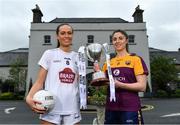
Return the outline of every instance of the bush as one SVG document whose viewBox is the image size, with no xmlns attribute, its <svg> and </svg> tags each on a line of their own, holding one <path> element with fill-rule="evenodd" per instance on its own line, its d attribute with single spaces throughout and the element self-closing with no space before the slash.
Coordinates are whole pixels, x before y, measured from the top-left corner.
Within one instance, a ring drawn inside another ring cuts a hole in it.
<svg viewBox="0 0 180 125">
<path fill-rule="evenodd" d="M 6 93 L 1 93 L 0 96 L 0 100 L 23 100 L 24 99 L 24 95 L 15 94 L 11 92 L 4 92 Z"/>
<path fill-rule="evenodd" d="M 157 90 L 157 92 L 155 96 L 158 97 L 168 97 L 168 93 L 164 90 Z"/>
<path fill-rule="evenodd" d="M 17 100 L 23 100 L 25 95 L 25 91 L 21 91 L 14 94 L 14 99 Z"/>
<path fill-rule="evenodd" d="M 88 99 L 89 104 L 96 105 L 105 105 L 106 101 L 107 90 L 107 86 L 101 86 L 96 88 L 91 92 L 93 92 L 91 96 L 89 96 L 89 101 Z"/>
<path fill-rule="evenodd" d="M 0 95 L 0 100 L 13 100 L 14 98 L 14 94 L 10 92 L 6 92 L 1 94 Z"/>
<path fill-rule="evenodd" d="M 1 89 L 2 93 L 9 92 L 14 92 L 14 82 L 12 80 L 6 79 L 5 81 L 1 83 Z"/>
<path fill-rule="evenodd" d="M 180 97 L 180 89 L 176 89 L 174 95 L 173 93 L 173 97 Z"/>
<path fill-rule="evenodd" d="M 106 95 L 94 95 L 89 98 L 89 103 L 93 105 L 105 105 L 106 101 Z"/>
</svg>

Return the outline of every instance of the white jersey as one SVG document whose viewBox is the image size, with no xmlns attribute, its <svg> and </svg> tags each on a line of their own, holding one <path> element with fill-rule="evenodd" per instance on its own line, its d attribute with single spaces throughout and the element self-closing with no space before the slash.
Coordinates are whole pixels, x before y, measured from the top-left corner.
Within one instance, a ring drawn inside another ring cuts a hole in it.
<svg viewBox="0 0 180 125">
<path fill-rule="evenodd" d="M 46 50 L 40 60 L 38 64 L 48 71 L 47 74 L 45 82 L 45 90 L 48 90 L 52 92 L 56 97 L 55 102 L 55 106 L 51 112 L 49 113 L 60 114 L 71 114 L 79 112 L 79 92 L 78 79 L 77 81 L 78 75 L 78 67 L 77 65 L 78 55 L 76 52 L 72 51 L 68 53 L 61 50 L 62 49 L 57 48 L 55 49 Z"/>
</svg>

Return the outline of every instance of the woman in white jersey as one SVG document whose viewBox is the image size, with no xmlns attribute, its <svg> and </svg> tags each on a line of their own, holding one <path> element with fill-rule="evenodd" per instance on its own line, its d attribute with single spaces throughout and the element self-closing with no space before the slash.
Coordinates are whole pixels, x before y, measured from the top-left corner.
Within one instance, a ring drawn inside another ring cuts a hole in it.
<svg viewBox="0 0 180 125">
<path fill-rule="evenodd" d="M 79 104 L 78 80 L 78 78 L 77 53 L 71 50 L 72 41 L 73 33 L 73 28 L 68 24 L 62 24 L 57 27 L 56 32 L 58 43 L 58 48 L 46 50 L 42 56 L 39 62 L 40 67 L 37 79 L 26 98 L 26 101 L 33 111 L 40 114 L 41 124 L 69 124 L 67 125 L 79 124 L 81 118 Z M 47 110 L 36 107 L 36 102 L 32 98 L 35 93 L 39 90 L 43 88 L 43 86 L 45 86 L 45 90 L 49 90 L 51 92 L 56 96 L 54 108 L 49 112 L 45 112 Z"/>
</svg>

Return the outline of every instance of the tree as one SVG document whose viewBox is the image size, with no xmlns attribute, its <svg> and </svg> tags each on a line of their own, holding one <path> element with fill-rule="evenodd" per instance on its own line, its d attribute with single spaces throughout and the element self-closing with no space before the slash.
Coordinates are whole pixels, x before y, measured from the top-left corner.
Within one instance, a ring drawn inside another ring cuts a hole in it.
<svg viewBox="0 0 180 125">
<path fill-rule="evenodd" d="M 4 81 L 2 81 L 1 86 L 1 91 L 2 93 L 7 92 L 14 92 L 14 82 L 11 80 L 7 79 Z"/>
<path fill-rule="evenodd" d="M 151 59 L 151 71 L 152 85 L 155 92 L 159 89 L 166 90 L 167 84 L 168 83 L 176 80 L 177 78 L 177 70 L 173 61 L 171 58 L 169 58 L 161 56 L 153 56 Z"/>
<path fill-rule="evenodd" d="M 25 87 L 26 77 L 26 72 L 27 72 L 24 66 L 24 61 L 20 59 L 18 59 L 13 63 L 11 64 L 9 72 L 10 75 L 9 76 L 10 80 L 12 80 L 14 84 L 14 90 L 15 88 L 14 92 L 19 92 L 20 87 Z"/>
</svg>

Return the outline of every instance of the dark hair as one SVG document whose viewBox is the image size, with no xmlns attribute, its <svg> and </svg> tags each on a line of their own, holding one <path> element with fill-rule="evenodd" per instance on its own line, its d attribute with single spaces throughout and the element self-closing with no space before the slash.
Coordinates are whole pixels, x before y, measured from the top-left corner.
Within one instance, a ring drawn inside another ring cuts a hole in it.
<svg viewBox="0 0 180 125">
<path fill-rule="evenodd" d="M 112 34 L 112 38 L 113 37 L 115 33 L 119 32 L 123 34 L 126 38 L 127 40 L 128 38 L 128 34 L 123 30 L 117 29 L 119 30 L 115 30 Z"/>
<path fill-rule="evenodd" d="M 124 30 L 118 29 L 119 30 L 115 30 L 112 34 L 112 38 L 114 35 L 114 34 L 119 32 L 123 34 L 126 38 L 127 39 L 128 39 L 128 35 Z M 129 47 L 127 43 L 126 46 L 126 50 L 129 51 Z"/>
<path fill-rule="evenodd" d="M 63 23 L 63 24 L 58 25 L 56 29 L 56 34 L 57 36 L 59 32 L 59 28 L 65 25 L 69 26 L 70 28 L 71 26 L 72 32 L 73 34 L 73 30 L 72 26 L 67 23 Z M 58 40 L 57 41 L 57 47 L 60 47 L 60 44 Z"/>
<path fill-rule="evenodd" d="M 73 33 L 73 29 L 72 26 L 67 23 L 63 23 L 63 24 L 58 25 L 56 29 L 56 33 L 58 36 L 59 30 L 59 28 L 62 26 L 66 25 L 70 27 L 71 27 Z"/>
</svg>

